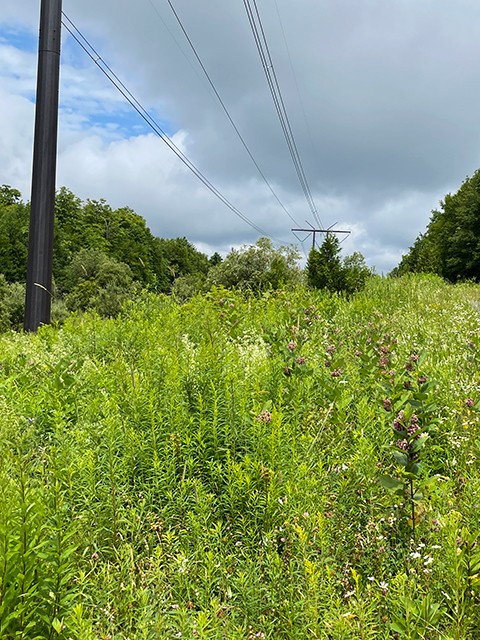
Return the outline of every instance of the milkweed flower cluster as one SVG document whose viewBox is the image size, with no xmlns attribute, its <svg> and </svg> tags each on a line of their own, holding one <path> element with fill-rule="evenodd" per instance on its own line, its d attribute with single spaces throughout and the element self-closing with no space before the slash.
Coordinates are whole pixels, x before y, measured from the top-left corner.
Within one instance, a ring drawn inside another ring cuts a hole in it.
<svg viewBox="0 0 480 640">
<path fill-rule="evenodd" d="M 393 429 L 398 438 L 395 444 L 398 449 L 408 455 L 408 460 L 413 461 L 418 457 L 418 453 L 428 435 L 427 433 L 422 433 L 418 415 L 413 412 L 408 416 L 405 410 L 400 410 L 392 423 Z"/>
<path fill-rule="evenodd" d="M 256 418 L 259 422 L 267 423 L 271 421 L 272 416 L 270 412 L 268 410 L 264 410 L 258 414 Z"/>
</svg>

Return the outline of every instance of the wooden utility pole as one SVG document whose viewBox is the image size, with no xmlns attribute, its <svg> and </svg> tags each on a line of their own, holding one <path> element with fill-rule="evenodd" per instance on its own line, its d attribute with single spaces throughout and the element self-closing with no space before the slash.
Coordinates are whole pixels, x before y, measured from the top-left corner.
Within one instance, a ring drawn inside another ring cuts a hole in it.
<svg viewBox="0 0 480 640">
<path fill-rule="evenodd" d="M 24 327 L 26 331 L 36 331 L 41 324 L 50 323 L 51 303 L 53 243 L 55 190 L 57 146 L 61 24 L 62 0 L 41 0 L 35 123 L 29 239 Z"/>
<path fill-rule="evenodd" d="M 350 234 L 351 232 L 347 230 L 335 230 L 331 228 L 327 229 L 316 229 L 311 226 L 311 228 L 295 228 L 290 230 L 293 232 L 304 232 L 311 233 L 313 237 L 312 248 L 315 248 L 315 239 L 317 233 L 327 233 Z"/>
</svg>

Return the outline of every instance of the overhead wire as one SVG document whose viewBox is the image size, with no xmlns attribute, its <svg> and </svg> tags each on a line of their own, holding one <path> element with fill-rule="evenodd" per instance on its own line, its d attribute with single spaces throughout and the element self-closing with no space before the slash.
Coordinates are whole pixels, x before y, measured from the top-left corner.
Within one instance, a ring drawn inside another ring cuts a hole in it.
<svg viewBox="0 0 480 640">
<path fill-rule="evenodd" d="M 298 97 L 302 112 L 306 130 L 309 138 L 312 151 L 315 152 L 315 146 L 311 130 L 302 98 L 298 81 L 293 62 L 292 57 L 280 11 L 277 0 L 274 0 L 276 11 L 282 34 L 282 36 L 287 54 Z"/>
<path fill-rule="evenodd" d="M 256 0 L 252 0 L 253 4 L 248 0 L 243 0 L 249 23 L 260 58 L 267 82 L 287 145 L 303 192 L 311 212 L 317 224 L 321 227 L 323 226 L 317 211 L 300 156 L 288 115 L 274 66 L 268 43 Z"/>
<path fill-rule="evenodd" d="M 170 149 L 193 174 L 228 208 L 238 217 L 259 233 L 277 242 L 282 242 L 268 233 L 251 220 L 226 198 L 179 148 L 118 77 L 68 16 L 62 10 L 62 24 L 73 38 L 120 93 L 153 131 Z"/>
<path fill-rule="evenodd" d="M 166 0 L 182 32 L 205 76 L 227 118 L 250 158 L 264 182 L 280 206 L 290 219 L 298 226 L 298 223 L 282 202 L 270 183 L 256 160 L 233 119 L 224 101 L 218 91 L 199 54 L 180 17 L 171 0 Z M 153 2 L 149 0 L 150 3 L 160 16 Z"/>
</svg>

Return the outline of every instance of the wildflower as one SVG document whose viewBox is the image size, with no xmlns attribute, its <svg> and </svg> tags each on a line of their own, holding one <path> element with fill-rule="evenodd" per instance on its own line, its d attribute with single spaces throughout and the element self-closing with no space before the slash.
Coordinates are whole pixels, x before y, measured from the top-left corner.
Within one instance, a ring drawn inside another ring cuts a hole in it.
<svg viewBox="0 0 480 640">
<path fill-rule="evenodd" d="M 337 368 L 331 372 L 331 376 L 335 378 L 338 377 L 340 377 L 342 374 L 342 370 L 341 368 Z"/>
<path fill-rule="evenodd" d="M 467 398 L 465 401 L 466 406 L 470 408 L 472 408 L 474 406 L 474 402 L 473 398 Z"/>
<path fill-rule="evenodd" d="M 268 410 L 264 410 L 258 414 L 256 418 L 257 420 L 261 422 L 266 423 L 270 422 L 272 417 L 270 412 Z"/>
<path fill-rule="evenodd" d="M 336 352 L 336 348 L 335 345 L 330 345 L 326 348 L 326 352 L 329 354 L 332 354 Z"/>
<path fill-rule="evenodd" d="M 355 350 L 354 354 L 357 358 L 358 357 L 362 356 L 362 352 L 358 350 Z"/>
<path fill-rule="evenodd" d="M 409 444 L 407 440 L 403 439 L 404 440 L 397 440 L 396 445 L 400 450 L 407 451 L 409 450 Z"/>
<path fill-rule="evenodd" d="M 237 548 L 241 547 L 243 543 L 241 541 L 237 541 L 236 540 L 235 545 Z"/>
<path fill-rule="evenodd" d="M 427 376 L 423 376 L 425 375 L 421 376 L 417 379 L 418 384 L 421 384 L 419 385 L 426 383 L 428 379 Z"/>
<path fill-rule="evenodd" d="M 301 365 L 305 364 L 306 358 L 302 356 L 300 356 L 296 358 L 296 364 Z"/>
<path fill-rule="evenodd" d="M 290 341 L 287 346 L 290 351 L 294 351 L 297 345 L 296 342 L 292 341 Z"/>
<path fill-rule="evenodd" d="M 94 560 L 98 560 L 99 558 L 99 554 L 97 552 L 93 552 L 91 556 L 91 559 Z"/>
<path fill-rule="evenodd" d="M 394 430 L 399 432 L 404 431 L 404 427 L 402 423 L 397 419 L 394 419 L 393 422 L 393 426 Z"/>
<path fill-rule="evenodd" d="M 408 435 L 412 435 L 418 431 L 421 428 L 419 424 L 414 423 L 410 425 L 407 430 Z"/>
<path fill-rule="evenodd" d="M 391 410 L 392 412 L 392 402 L 389 398 L 385 398 L 383 401 L 383 405 L 385 410 L 390 412 Z"/>
</svg>

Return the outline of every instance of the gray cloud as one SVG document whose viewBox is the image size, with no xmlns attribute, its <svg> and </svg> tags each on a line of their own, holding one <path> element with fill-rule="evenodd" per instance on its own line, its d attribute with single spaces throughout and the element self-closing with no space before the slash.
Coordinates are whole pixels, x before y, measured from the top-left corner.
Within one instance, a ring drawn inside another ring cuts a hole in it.
<svg viewBox="0 0 480 640">
<path fill-rule="evenodd" d="M 274 62 L 302 160 L 323 223 L 350 227 L 353 233 L 343 245 L 347 251 L 360 250 L 381 272 L 391 269 L 428 222 L 430 212 L 446 192 L 453 190 L 480 165 L 477 107 L 480 84 L 478 24 L 480 7 L 467 0 L 406 0 L 387 3 L 383 0 L 266 0 L 259 4 Z M 191 159 L 247 216 L 273 236 L 292 241 L 291 222 L 268 191 L 219 108 L 166 3 L 155 0 L 103 0 L 64 0 L 64 9 L 141 102 L 168 124 Z M 128 108 L 86 58 L 82 59 L 65 34 L 60 147 L 58 178 L 82 197 L 104 197 L 115 206 L 127 204 L 146 217 L 154 233 L 167 236 L 183 235 L 213 250 L 256 240 L 256 233 L 239 220 L 200 185 L 156 137 L 114 127 L 115 113 L 127 114 Z M 294 218 L 302 224 L 311 217 L 286 148 L 249 29 L 242 3 L 213 0 L 207 3 L 173 2 L 223 99 L 261 168 Z M 0 60 L 10 62 L 3 76 L 0 171 L 14 186 L 27 187 L 31 148 L 31 111 L 27 97 L 34 77 L 33 57 L 0 43 Z M 0 23 L 37 30 L 38 1 L 1 0 Z M 7 152 L 19 160 L 15 169 L 6 157 Z M 92 114 L 102 112 L 109 116 L 97 122 Z"/>
</svg>

